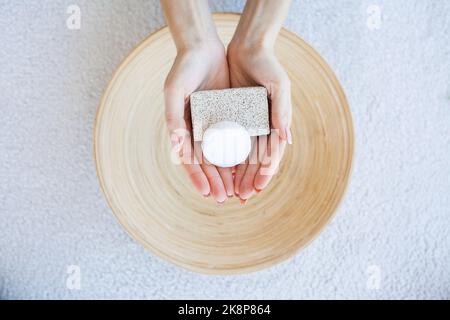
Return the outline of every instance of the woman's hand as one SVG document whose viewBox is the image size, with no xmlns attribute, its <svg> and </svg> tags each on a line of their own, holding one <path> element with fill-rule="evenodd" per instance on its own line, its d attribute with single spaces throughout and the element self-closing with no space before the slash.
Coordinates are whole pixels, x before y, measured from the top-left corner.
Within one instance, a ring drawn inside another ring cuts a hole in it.
<svg viewBox="0 0 450 320">
<path fill-rule="evenodd" d="M 199 90 L 220 89 L 229 88 L 229 74 L 224 46 L 220 43 L 209 42 L 202 44 L 197 44 L 194 48 L 179 51 L 173 66 L 166 80 L 164 91 L 166 110 L 166 119 L 170 134 L 172 146 L 181 155 L 182 162 L 189 176 L 197 190 L 204 196 L 212 195 L 217 202 L 221 203 L 234 194 L 232 173 L 230 168 L 219 168 L 203 161 L 200 147 L 198 143 L 193 143 L 191 137 L 191 126 L 189 98 L 191 93 Z"/>
<path fill-rule="evenodd" d="M 291 100 L 290 81 L 285 71 L 276 58 L 271 48 L 259 46 L 254 48 L 247 48 L 231 43 L 228 49 L 228 60 L 230 72 L 231 87 L 242 87 L 260 85 L 267 88 L 270 106 L 271 136 L 253 139 L 253 147 L 247 163 L 238 165 L 235 176 L 234 185 L 235 191 L 243 201 L 248 200 L 255 192 L 259 192 L 267 186 L 277 168 L 284 150 L 286 142 L 292 143 L 290 130 L 291 114 Z"/>
<path fill-rule="evenodd" d="M 265 87 L 268 92 L 270 111 L 271 135 L 268 137 L 264 136 L 253 139 L 253 147 L 247 163 L 237 165 L 234 183 L 234 189 L 244 203 L 256 192 L 259 192 L 267 186 L 279 165 L 286 143 L 292 143 L 290 127 L 292 110 L 290 81 L 288 75 L 275 56 L 273 48 L 277 36 L 290 4 L 289 0 L 272 1 L 268 0 L 248 0 L 235 34 L 228 48 L 228 64 L 230 71 L 230 82 L 232 87 L 240 87 L 260 85 Z"/>
<path fill-rule="evenodd" d="M 226 56 L 225 49 L 218 36 L 209 9 L 207 0 L 162 0 L 161 3 L 177 49 L 177 56 L 166 80 L 164 90 L 166 119 L 172 145 L 175 151 L 179 153 L 183 164 L 196 189 L 204 196 L 211 194 L 216 201 L 221 203 L 234 194 L 232 173 L 230 168 L 219 168 L 204 162 L 199 144 L 192 141 L 191 134 L 190 104 L 189 99 L 191 93 L 200 90 L 220 89 L 229 88 L 229 73 Z"/>
</svg>

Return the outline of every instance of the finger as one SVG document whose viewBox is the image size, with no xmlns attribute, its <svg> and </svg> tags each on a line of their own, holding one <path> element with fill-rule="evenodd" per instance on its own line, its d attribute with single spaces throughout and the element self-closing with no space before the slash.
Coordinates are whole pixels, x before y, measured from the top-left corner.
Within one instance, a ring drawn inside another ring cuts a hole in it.
<svg viewBox="0 0 450 320">
<path fill-rule="evenodd" d="M 256 136 L 252 140 L 252 147 L 251 152 L 249 158 L 249 163 L 246 170 L 239 187 L 239 197 L 243 200 L 248 200 L 252 195 L 256 193 L 254 186 L 254 182 L 255 176 L 260 166 L 260 162 L 258 158 L 258 153 L 263 150 L 260 150 L 259 142 L 265 142 L 263 136 L 260 141 Z M 264 152 L 266 148 L 263 147 Z"/>
<path fill-rule="evenodd" d="M 164 92 L 165 104 L 165 111 L 166 121 L 169 132 L 172 147 L 175 151 L 180 153 L 183 166 L 195 188 L 204 196 L 208 196 L 211 192 L 210 184 L 197 159 L 194 150 L 188 126 L 186 122 L 184 113 L 186 104 L 183 92 L 180 90 L 166 85 Z"/>
<path fill-rule="evenodd" d="M 282 77 L 279 81 L 269 86 L 268 91 L 271 104 L 271 122 L 272 128 L 278 130 L 278 134 L 282 140 L 288 141 L 288 143 L 292 143 L 292 136 L 290 133 L 291 116 L 292 112 L 291 95 L 291 86 L 289 78 L 288 79 L 287 75 Z"/>
<path fill-rule="evenodd" d="M 181 146 L 184 142 L 186 138 L 187 125 L 185 119 L 184 115 L 185 109 L 185 100 L 183 92 L 180 90 L 168 87 L 164 89 L 165 107 L 165 113 L 166 121 L 169 132 L 172 147 L 177 148 L 181 148 Z"/>
<path fill-rule="evenodd" d="M 247 162 L 240 163 L 242 164 L 237 165 L 234 180 L 234 191 L 237 196 L 239 196 L 240 191 L 239 190 L 239 186 L 240 188 L 241 181 L 245 173 L 247 165 Z"/>
<path fill-rule="evenodd" d="M 222 179 L 226 192 L 228 197 L 232 197 L 234 194 L 234 184 L 233 177 L 232 168 L 225 168 L 217 167 L 218 171 Z"/>
<path fill-rule="evenodd" d="M 276 173 L 286 146 L 286 141 L 282 139 L 277 134 L 274 130 L 269 137 L 266 151 L 264 156 L 260 167 L 255 177 L 254 183 L 254 187 L 258 192 L 266 187 L 269 183 L 275 173 Z"/>
<path fill-rule="evenodd" d="M 223 182 L 221 177 L 216 167 L 210 164 L 202 164 L 201 167 L 207 178 L 208 179 L 211 191 L 211 194 L 215 200 L 219 203 L 223 203 L 226 200 L 227 196 Z"/>
<path fill-rule="evenodd" d="M 205 197 L 209 196 L 211 191 L 209 182 L 198 161 L 195 156 L 193 150 L 193 146 L 189 138 L 189 143 L 184 143 L 182 146 L 181 158 L 183 166 L 185 169 L 191 181 L 196 189 Z"/>
<path fill-rule="evenodd" d="M 198 160 L 199 158 L 201 168 L 205 175 L 208 180 L 212 197 L 219 203 L 223 203 L 226 199 L 227 195 L 224 184 L 220 175 L 216 167 L 208 162 L 202 155 L 201 146 L 199 142 L 194 143 L 194 152 Z"/>
<path fill-rule="evenodd" d="M 202 170 L 200 166 L 201 165 L 186 165 L 188 166 L 184 166 L 192 183 L 194 186 L 204 197 L 208 197 L 211 193 L 209 182 L 205 174 Z"/>
</svg>

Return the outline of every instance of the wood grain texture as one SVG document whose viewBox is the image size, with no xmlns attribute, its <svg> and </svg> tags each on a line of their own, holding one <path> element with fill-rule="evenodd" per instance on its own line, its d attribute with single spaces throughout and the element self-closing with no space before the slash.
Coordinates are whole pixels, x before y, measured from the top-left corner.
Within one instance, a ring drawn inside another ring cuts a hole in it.
<svg viewBox="0 0 450 320">
<path fill-rule="evenodd" d="M 293 145 L 288 147 L 278 172 L 268 187 L 243 207 L 235 198 L 220 207 L 211 199 L 205 199 L 195 191 L 181 166 L 172 164 L 169 140 L 164 120 L 163 83 L 177 52 L 166 27 L 153 34 L 136 48 L 125 60 L 116 72 L 105 93 L 98 110 L 94 135 L 95 160 L 101 187 L 114 214 L 131 236 L 155 254 L 175 264 L 196 272 L 212 274 L 228 274 L 248 272 L 271 266 L 290 257 L 312 240 L 329 221 L 342 197 L 350 175 L 354 144 L 351 114 L 343 91 L 332 71 L 326 63 L 313 49 L 297 36 L 283 29 L 276 43 L 276 53 L 292 80 L 293 118 Z M 214 18 L 221 38 L 226 44 L 231 38 L 240 16 L 233 14 L 216 14 Z"/>
</svg>

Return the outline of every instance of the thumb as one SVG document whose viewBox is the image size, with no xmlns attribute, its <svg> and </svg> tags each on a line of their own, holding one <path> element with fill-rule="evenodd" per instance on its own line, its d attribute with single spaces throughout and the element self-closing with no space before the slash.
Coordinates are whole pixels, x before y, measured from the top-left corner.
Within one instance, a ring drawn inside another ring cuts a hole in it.
<svg viewBox="0 0 450 320">
<path fill-rule="evenodd" d="M 290 144 L 292 143 L 291 139 L 291 134 L 290 129 L 292 113 L 291 94 L 291 86 L 289 78 L 288 79 L 287 75 L 279 81 L 268 86 L 269 97 L 271 104 L 271 123 L 273 129 L 277 130 L 278 134 L 281 139 L 286 141 Z"/>
<path fill-rule="evenodd" d="M 174 118 L 166 118 L 167 125 L 168 127 L 171 144 L 171 145 L 175 152 L 179 152 L 181 149 L 183 145 L 189 134 L 188 129 L 187 131 L 185 121 L 184 119 Z"/>
<path fill-rule="evenodd" d="M 185 140 L 186 140 L 187 128 L 186 122 L 184 117 L 185 107 L 185 103 L 184 96 L 182 91 L 170 89 L 164 89 L 165 105 L 165 114 L 166 122 L 169 132 L 172 148 L 175 148 L 175 151 L 179 152 Z"/>
</svg>

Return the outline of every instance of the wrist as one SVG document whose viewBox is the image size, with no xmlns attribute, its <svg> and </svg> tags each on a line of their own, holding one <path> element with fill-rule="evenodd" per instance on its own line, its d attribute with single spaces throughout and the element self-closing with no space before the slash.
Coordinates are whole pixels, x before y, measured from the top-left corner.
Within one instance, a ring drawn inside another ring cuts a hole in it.
<svg viewBox="0 0 450 320">
<path fill-rule="evenodd" d="M 207 56 L 214 56 L 219 57 L 221 56 L 226 57 L 226 52 L 223 43 L 218 39 L 196 39 L 188 43 L 178 46 L 177 47 L 177 55 L 180 55 L 192 53 L 204 53 L 209 55 Z"/>
<path fill-rule="evenodd" d="M 227 48 L 227 56 L 232 60 L 237 60 L 241 58 L 251 57 L 255 57 L 263 53 L 273 53 L 274 45 L 270 42 L 260 41 L 256 41 L 245 39 L 233 38 L 229 44 Z"/>
<path fill-rule="evenodd" d="M 177 50 L 177 52 L 188 51 L 194 50 L 200 48 L 216 48 L 223 45 L 220 40 L 217 34 L 210 34 L 195 32 L 186 32 L 186 33 L 175 36 L 174 39 Z"/>
<path fill-rule="evenodd" d="M 239 48 L 242 50 L 258 50 L 256 49 L 272 50 L 285 17 L 289 8 L 290 0 L 281 0 L 277 1 L 267 0 L 247 0 L 245 8 L 238 25 L 236 31 L 230 44 L 230 48 Z"/>
<path fill-rule="evenodd" d="M 228 46 L 229 49 L 234 50 L 249 51 L 270 50 L 274 48 L 274 40 L 270 39 L 263 36 L 259 37 L 241 35 L 236 33 L 230 42 Z"/>
<path fill-rule="evenodd" d="M 161 0 L 163 11 L 165 15 L 166 21 L 169 27 L 178 52 L 181 51 L 190 50 L 205 44 L 214 44 L 219 41 L 220 42 L 213 19 L 210 12 L 208 4 L 208 0 L 185 0 L 181 1 L 177 0 Z"/>
</svg>

